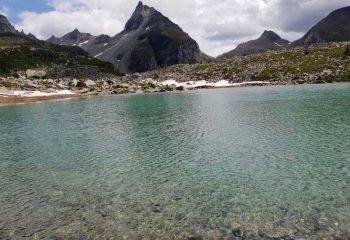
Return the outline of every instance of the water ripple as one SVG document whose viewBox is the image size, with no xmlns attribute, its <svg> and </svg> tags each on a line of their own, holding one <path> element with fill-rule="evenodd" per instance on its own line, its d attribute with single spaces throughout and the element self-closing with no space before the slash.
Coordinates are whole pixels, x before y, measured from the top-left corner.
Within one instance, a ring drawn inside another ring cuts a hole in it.
<svg viewBox="0 0 350 240">
<path fill-rule="evenodd" d="M 350 239 L 350 84 L 335 85 L 228 89 L 183 93 L 99 98 L 0 108 L 0 239 L 186 239 L 193 234 L 200 234 L 206 239 L 230 239 L 238 233 L 276 237 L 287 236 L 297 239 Z"/>
</svg>

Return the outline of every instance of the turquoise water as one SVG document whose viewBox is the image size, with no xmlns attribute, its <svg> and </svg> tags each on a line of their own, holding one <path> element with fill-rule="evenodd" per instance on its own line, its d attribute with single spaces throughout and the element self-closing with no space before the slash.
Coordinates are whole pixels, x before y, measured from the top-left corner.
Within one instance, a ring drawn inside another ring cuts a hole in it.
<svg viewBox="0 0 350 240">
<path fill-rule="evenodd" d="M 4 107 L 0 108 L 0 239 L 185 239 L 196 234 L 206 239 L 241 239 L 240 235 L 281 237 L 286 236 L 296 239 L 350 239 L 350 84 L 325 85 L 244 88 L 209 90 L 191 92 L 107 97 Z"/>
</svg>

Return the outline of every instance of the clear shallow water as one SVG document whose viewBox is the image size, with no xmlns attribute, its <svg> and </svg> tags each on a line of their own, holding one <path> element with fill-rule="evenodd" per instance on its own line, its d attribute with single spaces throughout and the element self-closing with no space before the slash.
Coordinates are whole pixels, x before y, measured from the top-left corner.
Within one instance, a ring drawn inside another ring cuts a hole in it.
<svg viewBox="0 0 350 240">
<path fill-rule="evenodd" d="M 238 229 L 247 234 L 265 234 L 276 237 L 288 235 L 296 239 L 349 239 L 350 233 L 350 84 L 226 89 L 178 93 L 97 98 L 0 108 L 0 239 L 185 239 L 194 234 L 200 234 L 206 239 L 232 239 L 232 231 Z"/>
</svg>

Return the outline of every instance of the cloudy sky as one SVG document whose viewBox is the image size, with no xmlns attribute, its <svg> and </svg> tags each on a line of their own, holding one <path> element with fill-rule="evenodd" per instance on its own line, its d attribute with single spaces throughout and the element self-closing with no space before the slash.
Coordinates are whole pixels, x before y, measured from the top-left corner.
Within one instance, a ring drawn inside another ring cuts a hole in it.
<svg viewBox="0 0 350 240">
<path fill-rule="evenodd" d="M 143 0 L 144 4 L 154 7 L 179 25 L 197 41 L 203 51 L 210 55 L 215 56 L 232 49 L 239 43 L 256 38 L 265 30 L 273 30 L 283 37 L 289 40 L 294 40 L 302 36 L 308 29 L 335 9 L 350 5 L 350 0 Z M 122 30 L 126 21 L 131 15 L 139 0 L 0 0 L 0 14 L 6 14 L 19 31 L 23 29 L 26 33 L 31 32 L 41 39 L 46 39 L 52 35 L 60 36 L 76 28 L 84 32 L 89 32 L 93 34 L 105 34 L 114 35 Z"/>
</svg>

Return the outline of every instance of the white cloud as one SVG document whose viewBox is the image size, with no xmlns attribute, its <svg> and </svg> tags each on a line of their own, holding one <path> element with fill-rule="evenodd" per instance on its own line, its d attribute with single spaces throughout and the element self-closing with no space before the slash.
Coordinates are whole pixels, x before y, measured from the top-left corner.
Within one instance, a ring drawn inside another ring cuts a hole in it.
<svg viewBox="0 0 350 240">
<path fill-rule="evenodd" d="M 179 25 L 197 41 L 203 51 L 211 55 L 217 55 L 225 51 L 233 49 L 236 44 L 258 37 L 266 29 L 275 31 L 289 40 L 294 40 L 302 36 L 305 31 L 333 10 L 348 5 L 350 0 L 334 0 L 330 1 L 318 0 L 219 0 L 144 0 L 144 4 L 154 7 Z M 45 13 L 23 12 L 19 15 L 21 22 L 16 25 L 19 30 L 23 29 L 27 32 L 31 32 L 44 40 L 52 35 L 60 36 L 76 28 L 84 32 L 89 32 L 93 34 L 104 34 L 114 35 L 121 31 L 137 4 L 138 0 L 47 0 L 53 10 Z"/>
<path fill-rule="evenodd" d="M 9 9 L 7 7 L 3 6 L 4 7 L 0 7 L 0 15 L 8 16 L 9 14 Z"/>
</svg>

